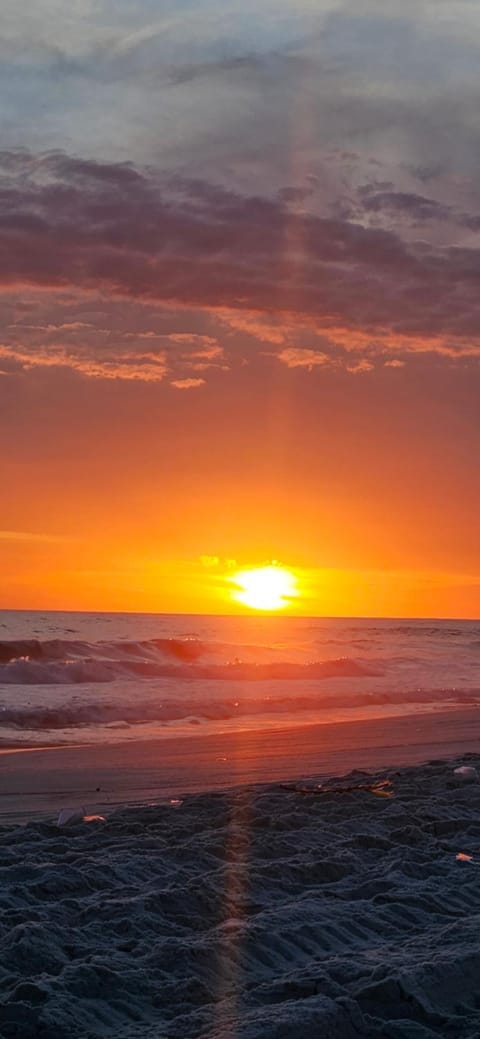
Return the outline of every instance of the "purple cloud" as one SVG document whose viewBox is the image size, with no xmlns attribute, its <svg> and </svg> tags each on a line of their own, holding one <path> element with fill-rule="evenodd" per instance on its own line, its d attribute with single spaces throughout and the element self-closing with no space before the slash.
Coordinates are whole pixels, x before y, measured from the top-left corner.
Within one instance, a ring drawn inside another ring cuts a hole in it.
<svg viewBox="0 0 480 1039">
<path fill-rule="evenodd" d="M 23 151 L 2 154 L 3 180 L 0 186 L 0 283 L 6 289 L 23 284 L 49 288 L 68 288 L 158 303 L 262 315 L 312 323 L 326 334 L 332 329 L 380 337 L 429 338 L 434 349 L 436 339 L 454 355 L 455 347 L 480 336 L 480 311 L 477 288 L 480 271 L 480 249 L 469 247 L 438 247 L 421 242 L 405 243 L 398 228 L 387 229 L 369 228 L 351 220 L 294 212 L 281 200 L 246 196 L 200 181 L 164 181 L 152 171 L 140 172 L 128 164 L 103 164 L 54 153 L 36 156 Z M 385 191 L 380 197 L 402 213 L 429 207 L 429 200 Z"/>
</svg>

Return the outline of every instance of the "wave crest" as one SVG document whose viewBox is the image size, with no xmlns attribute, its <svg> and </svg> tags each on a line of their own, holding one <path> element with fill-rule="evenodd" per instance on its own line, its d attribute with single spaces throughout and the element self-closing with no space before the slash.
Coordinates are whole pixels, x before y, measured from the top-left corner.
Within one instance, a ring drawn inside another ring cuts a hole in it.
<svg viewBox="0 0 480 1039">
<path fill-rule="evenodd" d="M 48 652 L 11 656 L 6 663 L 0 664 L 0 684 L 43 685 L 105 683 L 134 678 L 218 681 L 264 681 L 269 680 L 290 681 L 333 678 L 378 677 L 382 672 L 348 658 L 302 663 L 286 661 L 253 662 L 236 659 L 216 662 L 211 646 L 208 651 L 204 644 L 177 640 L 158 640 L 145 643 L 115 644 L 116 656 L 105 654 L 105 644 L 99 644 L 96 656 L 80 655 L 95 648 L 92 644 L 69 644 L 67 657 L 60 652 L 58 646 L 50 644 Z M 200 659 L 203 654 L 206 658 L 203 663 Z"/>
</svg>

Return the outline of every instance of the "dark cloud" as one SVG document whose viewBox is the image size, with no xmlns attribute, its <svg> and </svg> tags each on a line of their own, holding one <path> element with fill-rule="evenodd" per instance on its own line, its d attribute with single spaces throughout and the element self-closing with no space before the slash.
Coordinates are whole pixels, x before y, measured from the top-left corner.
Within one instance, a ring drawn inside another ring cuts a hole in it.
<svg viewBox="0 0 480 1039">
<path fill-rule="evenodd" d="M 310 196 L 314 193 L 316 186 L 314 180 L 310 175 L 309 182 L 306 186 L 287 186 L 279 190 L 278 195 L 279 200 L 282 202 L 295 204 L 296 203 L 302 203 Z"/>
<path fill-rule="evenodd" d="M 179 67 L 166 67 L 161 74 L 163 78 L 172 85 L 183 85 L 199 79 L 214 78 L 222 78 L 226 76 L 261 74 L 265 63 L 265 57 L 253 54 L 232 57 L 212 62 L 206 62 L 194 64 L 184 64 Z"/>
<path fill-rule="evenodd" d="M 435 202 L 420 196 L 390 192 L 364 194 L 367 205 L 388 207 L 400 216 L 400 224 L 389 229 L 370 228 L 351 220 L 295 212 L 280 198 L 247 197 L 201 181 L 164 181 L 153 171 L 139 171 L 129 164 L 104 164 L 53 153 L 38 156 L 22 152 L 4 154 L 0 199 L 0 282 L 6 287 L 21 284 L 105 292 L 114 296 L 200 307 L 295 315 L 325 328 L 338 327 L 376 335 L 394 333 L 409 337 L 480 337 L 480 306 L 478 302 L 480 248 L 438 248 L 422 242 L 406 244 L 400 235 L 403 213 L 435 210 Z"/>
<path fill-rule="evenodd" d="M 452 212 L 451 207 L 438 202 L 433 199 L 414 193 L 394 191 L 377 191 L 368 186 L 359 189 L 359 194 L 362 199 L 363 207 L 366 211 L 375 212 L 387 211 L 404 215 L 415 221 L 420 222 L 431 220 L 448 220 Z"/>
</svg>

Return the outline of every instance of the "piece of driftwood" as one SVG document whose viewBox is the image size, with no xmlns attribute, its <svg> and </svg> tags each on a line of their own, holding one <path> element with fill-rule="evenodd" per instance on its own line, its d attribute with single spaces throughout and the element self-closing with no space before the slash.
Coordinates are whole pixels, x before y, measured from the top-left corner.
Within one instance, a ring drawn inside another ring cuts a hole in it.
<svg viewBox="0 0 480 1039">
<path fill-rule="evenodd" d="M 340 794 L 354 792 L 363 790 L 383 798 L 392 798 L 394 794 L 392 781 L 388 778 L 370 783 L 366 783 L 344 784 L 336 786 L 325 786 L 321 784 L 315 787 L 282 784 L 282 789 L 288 790 L 303 795 L 311 795 Z"/>
</svg>

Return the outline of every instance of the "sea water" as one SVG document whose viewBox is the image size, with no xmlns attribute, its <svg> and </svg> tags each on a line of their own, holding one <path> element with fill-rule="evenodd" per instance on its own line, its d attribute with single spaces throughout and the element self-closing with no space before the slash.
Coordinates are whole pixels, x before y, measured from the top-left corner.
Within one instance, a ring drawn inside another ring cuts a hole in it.
<svg viewBox="0 0 480 1039">
<path fill-rule="evenodd" d="M 256 615 L 228 617 L 113 613 L 72 613 L 5 611 L 0 612 L 0 741 L 2 745 L 69 744 L 130 740 L 273 728 L 443 710 L 465 706 L 480 706 L 480 621 L 325 619 Z"/>
</svg>

